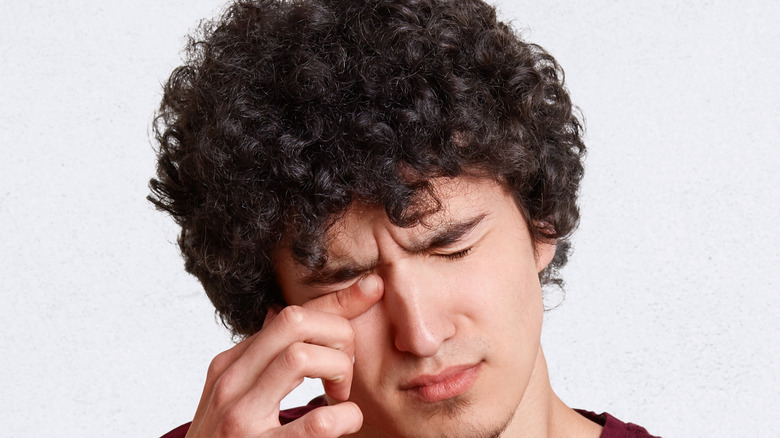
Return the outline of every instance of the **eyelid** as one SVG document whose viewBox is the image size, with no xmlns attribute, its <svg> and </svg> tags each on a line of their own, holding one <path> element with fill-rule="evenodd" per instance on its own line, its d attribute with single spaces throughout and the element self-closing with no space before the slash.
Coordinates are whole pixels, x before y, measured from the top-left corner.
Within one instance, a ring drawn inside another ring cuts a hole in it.
<svg viewBox="0 0 780 438">
<path fill-rule="evenodd" d="M 339 282 L 320 282 L 303 286 L 310 291 L 308 292 L 307 300 L 315 299 L 325 295 L 337 292 L 349 288 L 359 280 L 363 276 L 357 276 L 359 277 L 344 280 Z"/>
<path fill-rule="evenodd" d="M 337 282 L 331 283 L 325 283 L 314 286 L 314 287 L 322 292 L 329 293 L 348 288 L 357 282 L 362 276 L 352 278 Z"/>
<path fill-rule="evenodd" d="M 436 254 L 439 256 L 447 259 L 454 260 L 460 259 L 466 256 L 470 253 L 473 248 L 473 246 L 471 246 L 466 248 L 452 253 L 442 254 Z"/>
</svg>

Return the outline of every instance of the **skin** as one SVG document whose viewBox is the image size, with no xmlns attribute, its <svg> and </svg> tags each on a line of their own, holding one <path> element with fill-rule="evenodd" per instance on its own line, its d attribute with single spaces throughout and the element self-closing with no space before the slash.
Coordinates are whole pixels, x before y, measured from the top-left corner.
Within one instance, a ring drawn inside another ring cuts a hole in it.
<svg viewBox="0 0 780 438">
<path fill-rule="evenodd" d="M 355 203 L 330 231 L 328 265 L 314 273 L 295 263 L 287 249 L 280 249 L 276 262 L 278 280 L 289 306 L 269 318 L 261 331 L 214 359 L 189 436 L 394 437 L 599 437 L 601 428 L 565 406 L 552 391 L 540 342 L 543 306 L 538 274 L 554 256 L 555 242 L 533 242 L 517 205 L 501 185 L 486 179 L 456 178 L 435 180 L 436 192 L 444 208 L 417 227 L 402 228 L 392 225 L 381 209 Z M 279 401 L 305 377 L 322 377 L 329 406 L 315 410 L 289 425 L 278 427 Z"/>
</svg>

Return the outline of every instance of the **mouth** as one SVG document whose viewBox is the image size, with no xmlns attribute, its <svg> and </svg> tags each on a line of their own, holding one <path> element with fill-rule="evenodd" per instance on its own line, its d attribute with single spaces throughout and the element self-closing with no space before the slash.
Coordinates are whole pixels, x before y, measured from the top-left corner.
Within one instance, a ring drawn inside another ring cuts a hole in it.
<svg viewBox="0 0 780 438">
<path fill-rule="evenodd" d="M 480 363 L 455 366 L 446 369 L 439 373 L 432 375 L 423 375 L 416 377 L 405 384 L 401 386 L 401 390 L 406 392 L 424 402 L 429 403 L 433 403 L 459 396 L 469 391 L 479 377 L 479 373 L 481 369 L 481 361 Z"/>
</svg>

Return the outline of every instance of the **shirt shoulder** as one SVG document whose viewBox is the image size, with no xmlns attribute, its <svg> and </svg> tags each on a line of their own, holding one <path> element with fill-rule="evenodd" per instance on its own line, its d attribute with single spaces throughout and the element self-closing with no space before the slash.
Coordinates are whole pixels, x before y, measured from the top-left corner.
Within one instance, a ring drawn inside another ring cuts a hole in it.
<svg viewBox="0 0 780 438">
<path fill-rule="evenodd" d="M 327 404 L 324 395 L 311 400 L 307 405 L 280 411 L 279 417 L 280 421 L 283 425 L 303 416 L 312 410 L 322 406 L 326 406 Z M 184 438 L 189 430 L 191 423 L 187 423 L 172 430 L 161 437 L 162 438 Z"/>
<path fill-rule="evenodd" d="M 652 435 L 644 428 L 638 425 L 631 423 L 625 423 L 611 415 L 607 413 L 597 414 L 593 412 L 584 410 L 576 409 L 578 413 L 604 427 L 600 438 L 662 438 L 658 436 Z"/>
</svg>

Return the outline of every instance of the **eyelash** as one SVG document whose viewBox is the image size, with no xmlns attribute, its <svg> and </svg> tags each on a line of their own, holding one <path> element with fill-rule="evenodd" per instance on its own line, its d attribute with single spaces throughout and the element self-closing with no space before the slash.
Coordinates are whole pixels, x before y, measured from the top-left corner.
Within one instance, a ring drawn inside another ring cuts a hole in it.
<svg viewBox="0 0 780 438">
<path fill-rule="evenodd" d="M 469 254 L 472 249 L 472 247 L 468 247 L 470 248 L 463 249 L 463 250 L 448 254 L 440 254 L 440 256 L 451 260 L 455 260 L 460 259 L 464 257 Z"/>
</svg>

